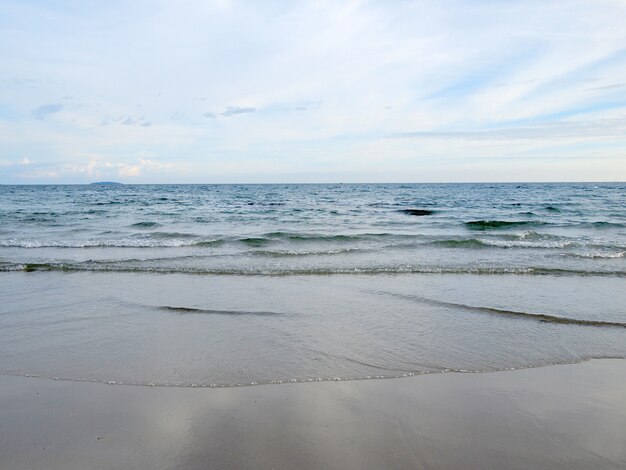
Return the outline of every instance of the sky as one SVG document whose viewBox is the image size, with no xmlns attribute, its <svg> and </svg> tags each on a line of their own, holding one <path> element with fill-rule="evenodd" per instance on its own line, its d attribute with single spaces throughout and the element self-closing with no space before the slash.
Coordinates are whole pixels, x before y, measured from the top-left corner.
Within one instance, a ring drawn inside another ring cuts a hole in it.
<svg viewBox="0 0 626 470">
<path fill-rule="evenodd" d="M 180 0 L 176 1 L 0 0 L 0 184 L 119 182 L 134 183 L 438 182 L 525 181 L 626 181 L 626 0 L 316 1 L 274 1 Z"/>
</svg>

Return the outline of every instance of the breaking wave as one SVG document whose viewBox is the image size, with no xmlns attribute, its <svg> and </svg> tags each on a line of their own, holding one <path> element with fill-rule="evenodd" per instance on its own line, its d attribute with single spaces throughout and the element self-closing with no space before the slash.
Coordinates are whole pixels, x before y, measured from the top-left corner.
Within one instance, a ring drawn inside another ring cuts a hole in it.
<svg viewBox="0 0 626 470">
<path fill-rule="evenodd" d="M 264 266 L 258 267 L 253 266 L 243 267 L 181 267 L 168 265 L 154 266 L 128 266 L 121 263 L 108 263 L 88 261 L 72 263 L 22 263 L 0 262 L 0 272 L 11 272 L 20 271 L 27 272 L 50 271 L 73 272 L 114 272 L 139 273 L 215 275 L 256 276 L 321 275 L 359 275 L 398 274 L 465 274 L 488 275 L 541 275 L 564 276 L 570 275 L 585 276 L 601 276 L 626 277 L 626 270 L 594 270 L 555 268 L 537 266 L 519 267 L 506 267 L 432 266 L 414 266 L 410 265 L 338 267 L 286 267 L 276 266 L 268 267 Z"/>
</svg>

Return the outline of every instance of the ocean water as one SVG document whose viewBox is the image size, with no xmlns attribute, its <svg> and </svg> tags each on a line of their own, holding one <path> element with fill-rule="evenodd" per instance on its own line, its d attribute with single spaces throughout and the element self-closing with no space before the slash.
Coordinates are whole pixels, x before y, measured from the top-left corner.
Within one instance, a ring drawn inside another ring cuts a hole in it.
<svg viewBox="0 0 626 470">
<path fill-rule="evenodd" d="M 626 357 L 626 183 L 590 184 L 168 185 L 0 186 L 0 373 L 63 379 L 171 386 L 226 386 L 280 382 L 378 378 L 451 371 L 478 372 L 581 361 L 597 357 Z"/>
</svg>

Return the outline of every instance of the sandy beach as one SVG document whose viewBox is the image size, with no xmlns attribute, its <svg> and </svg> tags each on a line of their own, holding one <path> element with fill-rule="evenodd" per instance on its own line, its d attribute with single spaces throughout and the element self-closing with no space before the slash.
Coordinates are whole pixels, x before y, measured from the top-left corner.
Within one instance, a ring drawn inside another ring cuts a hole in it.
<svg viewBox="0 0 626 470">
<path fill-rule="evenodd" d="M 147 387 L 54 381 L 35 378 L 0 376 L 0 469 L 66 469 L 326 468 L 331 469 L 428 468 L 451 469 L 523 468 L 574 469 L 593 468 L 616 469 L 626 466 L 626 360 L 606 359 L 574 364 L 513 371 L 474 374 L 436 374 L 398 379 L 271 385 L 215 389 Z"/>
</svg>

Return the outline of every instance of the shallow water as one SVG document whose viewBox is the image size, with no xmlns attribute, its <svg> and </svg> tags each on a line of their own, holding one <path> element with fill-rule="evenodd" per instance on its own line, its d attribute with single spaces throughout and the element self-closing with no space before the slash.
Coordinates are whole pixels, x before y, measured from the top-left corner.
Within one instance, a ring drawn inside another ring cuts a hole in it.
<svg viewBox="0 0 626 470">
<path fill-rule="evenodd" d="M 626 357 L 626 184 L 478 184 L 468 185 L 67 186 L 0 186 L 0 373 L 148 385 L 222 385 L 397 376 L 453 370 L 480 371 L 539 366 L 602 357 Z"/>
</svg>

